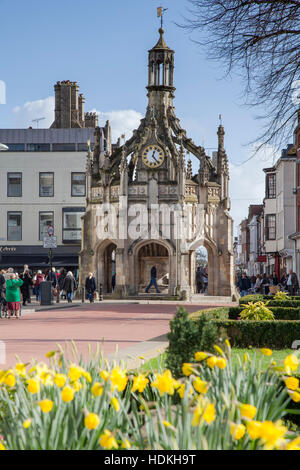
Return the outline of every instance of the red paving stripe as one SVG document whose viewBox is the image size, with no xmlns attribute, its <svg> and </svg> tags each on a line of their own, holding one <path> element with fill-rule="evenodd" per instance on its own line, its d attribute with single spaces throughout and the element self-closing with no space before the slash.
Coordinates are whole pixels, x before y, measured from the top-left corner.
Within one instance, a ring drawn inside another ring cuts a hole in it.
<svg viewBox="0 0 300 470">
<path fill-rule="evenodd" d="M 97 343 L 102 343 L 104 338 L 104 353 L 109 354 L 115 351 L 116 347 L 123 349 L 139 342 L 148 340 L 169 332 L 169 323 L 177 309 L 177 305 L 119 304 L 104 305 L 95 304 L 81 306 L 76 308 L 44 311 L 25 315 L 19 320 L 13 319 L 0 319 L 0 340 L 4 341 L 6 346 L 6 367 L 15 364 L 15 354 L 19 355 L 22 360 L 27 362 L 34 358 L 38 360 L 45 360 L 45 354 L 49 351 L 55 349 L 57 342 L 63 346 L 66 342 L 75 341 L 78 351 L 87 360 L 89 344 L 94 351 Z M 202 306 L 186 306 L 189 313 L 206 307 Z M 0 368 L 5 367 L 1 363 Z"/>
</svg>

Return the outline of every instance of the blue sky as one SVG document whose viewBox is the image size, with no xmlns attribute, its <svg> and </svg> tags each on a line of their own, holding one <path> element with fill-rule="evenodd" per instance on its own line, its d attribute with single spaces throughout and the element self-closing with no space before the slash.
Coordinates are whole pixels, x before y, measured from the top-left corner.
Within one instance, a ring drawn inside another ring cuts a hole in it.
<svg viewBox="0 0 300 470">
<path fill-rule="evenodd" d="M 86 99 L 86 111 L 96 109 L 100 114 L 102 121 L 114 113 L 115 135 L 121 132 L 123 126 L 127 134 L 144 112 L 147 102 L 145 87 L 147 83 L 147 51 L 157 42 L 159 22 L 156 16 L 156 7 L 160 5 L 159 0 L 62 0 L 41 1 L 33 0 L 0 0 L 0 15 L 1 19 L 0 38 L 1 43 L 0 80 L 6 81 L 6 104 L 0 104 L 0 128 L 33 126 L 31 120 L 52 112 L 53 86 L 57 80 L 68 80 L 77 81 Z M 250 110 L 242 106 L 243 83 L 238 76 L 224 79 L 224 68 L 222 64 L 207 61 L 204 50 L 191 41 L 191 36 L 175 25 L 187 14 L 188 0 L 164 0 L 163 4 L 168 10 L 165 19 L 165 37 L 167 44 L 175 50 L 175 78 L 176 94 L 175 105 L 177 114 L 188 133 L 197 143 L 209 148 L 217 146 L 218 115 L 222 113 L 225 130 L 225 143 L 231 166 L 231 183 L 232 213 L 237 223 L 245 215 L 249 203 L 259 203 L 263 195 L 263 174 L 261 169 L 270 163 L 269 152 L 242 166 L 236 165 L 248 158 L 251 150 L 245 145 L 257 136 L 261 122 L 254 119 L 258 111 Z M 53 118 L 47 116 L 46 123 Z"/>
</svg>

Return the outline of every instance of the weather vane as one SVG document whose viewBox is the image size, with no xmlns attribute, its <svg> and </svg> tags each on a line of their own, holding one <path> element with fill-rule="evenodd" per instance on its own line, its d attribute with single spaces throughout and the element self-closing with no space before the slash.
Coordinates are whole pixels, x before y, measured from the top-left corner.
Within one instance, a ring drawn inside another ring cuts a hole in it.
<svg viewBox="0 0 300 470">
<path fill-rule="evenodd" d="M 157 17 L 160 17 L 161 19 L 161 28 L 163 28 L 163 20 L 164 12 L 168 10 L 168 8 L 164 8 L 161 6 L 157 8 Z"/>
</svg>

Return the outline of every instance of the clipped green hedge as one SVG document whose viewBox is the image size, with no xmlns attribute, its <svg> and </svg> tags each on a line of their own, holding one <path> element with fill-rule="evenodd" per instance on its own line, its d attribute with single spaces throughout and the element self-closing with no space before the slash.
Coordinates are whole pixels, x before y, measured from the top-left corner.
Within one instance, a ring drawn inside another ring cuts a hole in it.
<svg viewBox="0 0 300 470">
<path fill-rule="evenodd" d="M 286 307 L 270 306 L 270 304 L 268 304 L 268 308 L 272 311 L 274 315 L 276 320 L 300 320 L 300 307 L 294 308 L 296 307 Z M 230 306 L 228 315 L 230 320 L 235 320 L 239 317 L 241 312 L 244 308 L 244 307 L 239 306 L 241 307 L 231 307 Z"/>
<path fill-rule="evenodd" d="M 260 321 L 252 321 L 244 320 L 240 321 L 232 320 L 213 320 L 212 322 L 217 326 L 218 332 L 218 336 L 227 336 L 234 347 L 242 348 L 257 347 L 259 348 L 266 347 L 273 349 L 280 349 L 291 348 L 293 341 L 300 340 L 300 321 L 294 320 Z"/>
</svg>

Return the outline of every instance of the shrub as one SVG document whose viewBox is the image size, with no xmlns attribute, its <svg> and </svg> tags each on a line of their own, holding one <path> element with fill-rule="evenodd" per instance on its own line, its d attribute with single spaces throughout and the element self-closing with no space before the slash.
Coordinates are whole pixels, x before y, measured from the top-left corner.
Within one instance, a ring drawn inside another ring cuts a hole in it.
<svg viewBox="0 0 300 470">
<path fill-rule="evenodd" d="M 287 298 L 289 299 L 285 301 L 275 300 L 275 296 L 265 295 L 257 294 L 259 295 L 249 295 L 242 297 L 238 300 L 240 305 L 249 303 L 250 302 L 263 301 L 268 300 L 269 302 L 268 306 L 283 306 L 300 307 L 300 297 L 298 296 L 291 296 Z"/>
<path fill-rule="evenodd" d="M 214 320 L 217 326 L 219 331 L 225 331 L 228 337 L 234 346 L 240 348 L 257 347 L 261 348 L 264 347 L 276 349 L 280 349 L 291 348 L 292 342 L 300 339 L 300 321 L 286 320 L 278 320 L 273 322 L 251 321 L 244 320 L 244 321 L 229 320 L 225 321 L 219 320 Z"/>
<path fill-rule="evenodd" d="M 288 293 L 280 291 L 278 292 L 277 292 L 273 298 L 273 300 L 280 301 L 285 301 L 290 300 L 288 294 Z"/>
<path fill-rule="evenodd" d="M 181 367 L 184 362 L 190 362 L 193 360 L 194 354 L 201 346 L 203 344 L 207 350 L 212 350 L 214 344 L 216 340 L 217 328 L 210 320 L 216 318 L 214 314 L 215 309 L 208 309 L 203 311 L 197 312 L 197 316 L 195 320 L 191 319 L 189 315 L 184 307 L 180 307 L 175 316 L 170 323 L 170 331 L 168 335 L 169 344 L 166 352 L 167 356 L 166 361 L 166 365 L 176 377 L 181 376 Z M 204 333 L 204 337 L 202 341 L 203 331 Z M 225 318 L 225 314 L 223 313 L 223 317 Z"/>
<path fill-rule="evenodd" d="M 273 314 L 271 310 L 267 308 L 266 304 L 262 301 L 260 301 L 253 303 L 254 302 L 249 302 L 249 303 L 242 306 L 246 307 L 241 311 L 240 315 L 241 319 L 246 320 L 253 320 L 258 321 L 256 320 L 265 321 L 272 321 L 275 319 Z"/>
</svg>

